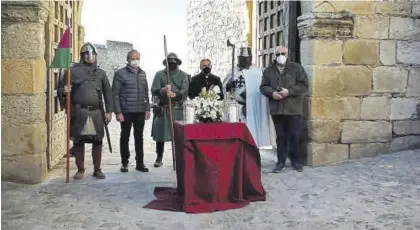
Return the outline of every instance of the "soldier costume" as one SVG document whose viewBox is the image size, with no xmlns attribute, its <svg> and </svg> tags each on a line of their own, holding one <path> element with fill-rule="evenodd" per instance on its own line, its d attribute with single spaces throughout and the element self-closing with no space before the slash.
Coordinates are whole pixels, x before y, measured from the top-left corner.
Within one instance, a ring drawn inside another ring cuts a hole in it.
<svg viewBox="0 0 420 230">
<path fill-rule="evenodd" d="M 152 136 L 156 144 L 156 149 L 157 157 L 154 166 L 159 168 L 162 164 L 162 161 L 164 149 L 164 142 L 171 141 L 171 133 L 170 120 L 168 106 L 168 97 L 165 91 L 167 83 L 166 78 L 166 69 L 156 72 L 151 88 L 151 92 L 154 100 L 153 107 L 153 114 L 154 112 L 152 131 Z M 187 99 L 189 86 L 189 75 L 178 68 L 182 63 L 175 53 L 169 53 L 167 57 L 168 64 L 167 68 L 169 69 L 171 86 L 170 92 L 175 93 L 175 97 L 171 98 L 173 116 L 173 120 L 183 120 L 183 102 Z M 162 62 L 166 67 L 166 59 Z"/>
<path fill-rule="evenodd" d="M 82 179 L 84 175 L 85 143 L 92 143 L 92 156 L 94 167 L 94 171 L 93 176 L 99 179 L 104 179 L 105 177 L 101 170 L 102 142 L 104 135 L 104 122 L 109 122 L 111 119 L 111 113 L 114 107 L 111 87 L 105 72 L 97 66 L 96 59 L 97 52 L 95 46 L 90 43 L 87 43 L 82 46 L 80 53 L 80 62 L 74 65 L 70 68 L 71 80 L 71 118 L 70 136 L 74 143 L 73 150 L 78 171 L 73 178 L 76 179 Z M 58 90 L 61 101 L 65 104 L 66 98 L 66 90 L 67 74 L 60 85 Z M 101 113 L 99 100 L 102 98 L 100 94 L 104 94 L 107 116 L 107 121 L 104 121 Z"/>
</svg>

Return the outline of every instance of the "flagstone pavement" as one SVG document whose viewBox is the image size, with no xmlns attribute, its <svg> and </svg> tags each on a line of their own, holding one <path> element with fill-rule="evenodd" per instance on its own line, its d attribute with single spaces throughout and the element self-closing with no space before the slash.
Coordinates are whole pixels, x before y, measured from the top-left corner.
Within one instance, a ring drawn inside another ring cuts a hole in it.
<svg viewBox="0 0 420 230">
<path fill-rule="evenodd" d="M 150 168 L 150 173 L 142 173 L 134 170 L 134 164 L 130 166 L 130 173 L 119 173 L 119 124 L 113 120 L 110 126 L 114 153 L 108 153 L 104 144 L 103 169 L 107 177 L 103 180 L 97 180 L 91 177 L 92 165 L 89 157 L 87 174 L 84 180 L 65 183 L 64 160 L 49 174 L 49 178 L 43 183 L 35 185 L 25 185 L 6 182 L 1 183 L 2 208 L 1 215 L 2 229 L 37 229 L 41 230 L 56 229 L 139 229 L 143 230 L 162 229 L 189 229 L 239 230 L 254 229 L 268 230 L 293 229 L 312 229 L 316 230 L 339 229 L 420 229 L 420 150 L 408 151 L 390 154 L 321 167 L 306 167 L 304 172 L 298 173 L 288 168 L 281 174 L 269 173 L 275 162 L 275 155 L 269 151 L 262 151 L 262 181 L 267 193 L 267 202 L 252 203 L 241 209 L 205 214 L 191 214 L 145 209 L 141 207 L 155 198 L 152 193 L 155 186 L 176 186 L 175 172 L 172 170 L 170 144 L 166 144 L 165 166 L 157 169 L 151 166 L 155 158 L 154 143 L 150 137 L 150 121 L 146 122 L 145 135 L 145 160 Z M 131 151 L 134 156 L 133 137 L 131 140 Z M 71 175 L 75 172 L 73 157 Z"/>
</svg>

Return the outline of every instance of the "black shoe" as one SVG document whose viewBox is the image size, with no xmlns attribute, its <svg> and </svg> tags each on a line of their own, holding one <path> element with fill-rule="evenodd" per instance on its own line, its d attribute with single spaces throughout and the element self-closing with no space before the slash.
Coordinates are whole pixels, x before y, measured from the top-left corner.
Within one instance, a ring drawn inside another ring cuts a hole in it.
<svg viewBox="0 0 420 230">
<path fill-rule="evenodd" d="M 299 172 L 302 172 L 303 170 L 303 165 L 299 163 L 294 162 L 293 161 L 291 165 L 293 169 Z"/>
<path fill-rule="evenodd" d="M 157 168 L 162 166 L 163 165 L 162 161 L 162 157 L 157 157 L 156 162 L 155 160 L 154 167 L 156 167 Z"/>
<path fill-rule="evenodd" d="M 144 164 L 140 164 L 136 166 L 136 170 L 138 171 L 145 172 L 149 172 L 149 170 Z"/>
<path fill-rule="evenodd" d="M 122 165 L 120 169 L 120 172 L 128 172 L 128 168 L 127 165 Z"/>
<path fill-rule="evenodd" d="M 277 163 L 275 168 L 274 168 L 272 172 L 274 173 L 278 173 L 282 171 L 285 166 L 284 163 Z"/>
</svg>

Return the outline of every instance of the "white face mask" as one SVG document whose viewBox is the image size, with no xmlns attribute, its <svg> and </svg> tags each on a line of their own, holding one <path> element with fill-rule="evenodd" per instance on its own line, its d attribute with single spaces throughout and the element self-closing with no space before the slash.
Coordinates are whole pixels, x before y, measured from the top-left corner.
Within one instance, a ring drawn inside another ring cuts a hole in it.
<svg viewBox="0 0 420 230">
<path fill-rule="evenodd" d="M 287 59 L 286 56 L 282 55 L 278 56 L 276 59 L 277 63 L 282 64 L 280 65 L 284 65 L 285 64 Z"/>
<path fill-rule="evenodd" d="M 135 68 L 137 68 L 139 65 L 140 61 L 138 60 L 132 60 L 130 63 L 131 66 Z"/>
</svg>

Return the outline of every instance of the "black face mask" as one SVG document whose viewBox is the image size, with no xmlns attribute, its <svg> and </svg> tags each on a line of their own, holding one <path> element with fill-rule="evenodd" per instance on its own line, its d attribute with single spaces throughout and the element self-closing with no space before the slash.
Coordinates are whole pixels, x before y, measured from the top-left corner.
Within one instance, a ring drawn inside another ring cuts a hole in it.
<svg viewBox="0 0 420 230">
<path fill-rule="evenodd" d="M 169 70 L 174 70 L 178 68 L 178 64 L 176 63 L 170 63 L 172 62 L 168 63 Z"/>
<path fill-rule="evenodd" d="M 211 72 L 211 68 L 210 67 L 206 67 L 202 70 L 204 74 L 210 74 Z"/>
</svg>

